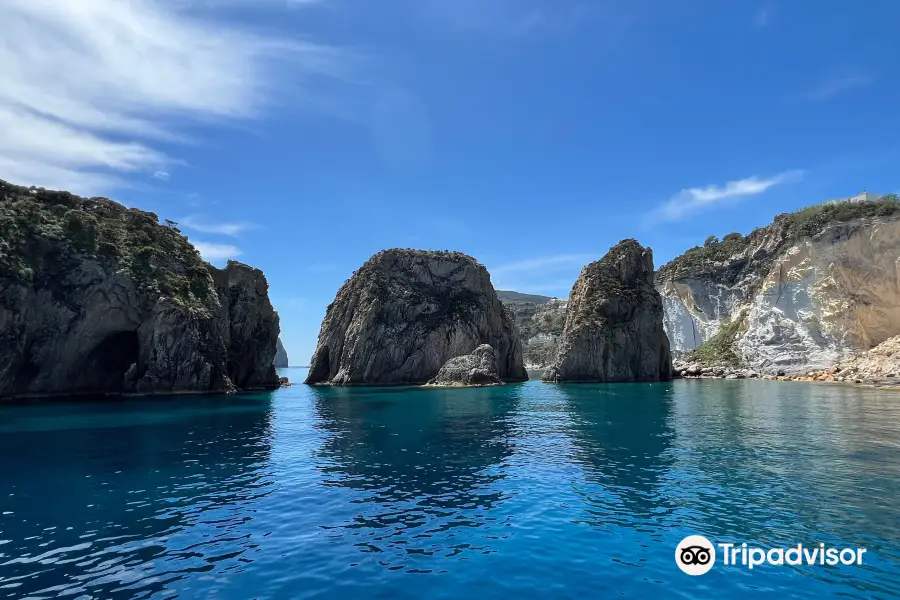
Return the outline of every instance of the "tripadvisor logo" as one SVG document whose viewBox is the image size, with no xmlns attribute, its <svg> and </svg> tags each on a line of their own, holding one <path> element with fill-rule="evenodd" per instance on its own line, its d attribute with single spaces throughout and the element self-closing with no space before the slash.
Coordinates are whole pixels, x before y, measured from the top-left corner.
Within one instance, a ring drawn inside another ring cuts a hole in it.
<svg viewBox="0 0 900 600">
<path fill-rule="evenodd" d="M 822 543 L 812 547 L 797 544 L 788 548 L 772 548 L 766 549 L 750 546 L 746 543 L 720 543 L 714 544 L 704 536 L 694 535 L 684 538 L 675 549 L 675 562 L 684 573 L 694 576 L 702 575 L 710 571 L 716 562 L 717 546 L 721 555 L 723 565 L 730 566 L 740 565 L 749 569 L 766 564 L 778 566 L 817 565 L 827 566 L 844 565 L 861 565 L 866 548 L 831 548 Z"/>
<path fill-rule="evenodd" d="M 708 572 L 715 563 L 716 557 L 715 547 L 707 538 L 697 535 L 693 535 L 685 538 L 680 542 L 676 548 L 675 557 L 676 563 L 681 570 L 687 574 L 693 576 L 702 575 Z"/>
</svg>

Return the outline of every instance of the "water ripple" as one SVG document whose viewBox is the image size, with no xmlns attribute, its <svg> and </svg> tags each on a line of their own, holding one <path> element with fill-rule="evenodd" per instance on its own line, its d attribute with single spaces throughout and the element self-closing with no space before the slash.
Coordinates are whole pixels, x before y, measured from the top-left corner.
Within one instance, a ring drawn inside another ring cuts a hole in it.
<svg viewBox="0 0 900 600">
<path fill-rule="evenodd" d="M 555 386 L 534 382 L 482 390 L 368 389 L 332 390 L 297 386 L 262 395 L 6 406 L 0 430 L 0 598 L 427 598 L 740 597 L 762 594 L 779 598 L 900 598 L 900 406 L 895 395 L 874 390 L 760 382 L 683 381 L 665 385 Z M 677 570 L 673 559 L 676 542 L 692 533 L 765 547 L 822 544 L 867 547 L 867 561 L 861 566 L 716 567 L 705 577 L 691 578 Z"/>
</svg>

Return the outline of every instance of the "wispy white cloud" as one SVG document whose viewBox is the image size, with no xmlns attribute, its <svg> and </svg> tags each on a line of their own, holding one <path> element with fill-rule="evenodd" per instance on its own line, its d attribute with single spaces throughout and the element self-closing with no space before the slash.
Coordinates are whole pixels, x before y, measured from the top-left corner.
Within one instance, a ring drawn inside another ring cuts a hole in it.
<svg viewBox="0 0 900 600">
<path fill-rule="evenodd" d="M 520 37 L 541 34 L 558 34 L 570 32 L 592 19 L 598 12 L 597 4 L 580 0 L 457 0 L 450 2 L 443 0 L 408 0 L 421 19 L 451 31 Z"/>
<path fill-rule="evenodd" d="M 760 28 L 768 26 L 770 22 L 771 18 L 771 7 L 765 6 L 758 10 L 754 17 L 754 26 Z"/>
<path fill-rule="evenodd" d="M 488 269 L 494 275 L 506 275 L 514 273 L 518 273 L 540 271 L 546 271 L 552 269 L 566 268 L 576 266 L 580 267 L 590 261 L 592 255 L 582 254 L 558 254 L 521 260 L 502 264 Z"/>
<path fill-rule="evenodd" d="M 824 102 L 844 93 L 855 89 L 869 86 L 874 83 L 874 78 L 869 74 L 861 71 L 853 70 L 845 70 L 845 71 L 833 73 L 825 77 L 805 95 L 806 99 L 813 102 Z"/>
<path fill-rule="evenodd" d="M 188 119 L 212 120 L 256 117 L 283 87 L 304 97 L 310 77 L 347 78 L 345 55 L 335 49 L 308 42 L 258 36 L 223 21 L 199 3 L 168 0 L 5 0 L 0 3 L 3 38 L 0 50 L 0 173 L 10 181 L 93 193 L 122 185 L 129 174 L 166 172 L 179 161 L 158 149 L 159 140 L 176 141 L 181 138 L 173 122 Z"/>
<path fill-rule="evenodd" d="M 223 222 L 209 221 L 200 216 L 194 215 L 190 215 L 183 218 L 178 221 L 180 227 L 191 230 L 212 234 L 231 236 L 237 236 L 246 231 L 259 228 L 257 224 L 245 222 Z"/>
<path fill-rule="evenodd" d="M 803 176 L 803 171 L 797 170 L 791 170 L 783 172 L 771 177 L 765 178 L 754 176 L 739 180 L 730 181 L 723 185 L 709 185 L 705 187 L 690 188 L 682 190 L 652 212 L 649 217 L 649 222 L 674 221 L 681 220 L 701 211 L 717 207 L 744 197 L 761 194 L 777 185 L 799 181 Z"/>
<path fill-rule="evenodd" d="M 152 176 L 155 179 L 166 182 L 170 180 L 170 174 L 165 171 L 155 171 Z"/>
<path fill-rule="evenodd" d="M 211 262 L 219 262 L 238 257 L 242 254 L 241 249 L 233 245 L 212 243 L 191 240 L 191 244 L 199 251 L 204 260 Z"/>
<path fill-rule="evenodd" d="M 518 291 L 525 293 L 554 293 L 560 295 L 566 295 L 577 277 L 583 266 L 600 257 L 590 254 L 573 253 L 541 256 L 509 262 L 487 267 L 495 288 Z"/>
</svg>

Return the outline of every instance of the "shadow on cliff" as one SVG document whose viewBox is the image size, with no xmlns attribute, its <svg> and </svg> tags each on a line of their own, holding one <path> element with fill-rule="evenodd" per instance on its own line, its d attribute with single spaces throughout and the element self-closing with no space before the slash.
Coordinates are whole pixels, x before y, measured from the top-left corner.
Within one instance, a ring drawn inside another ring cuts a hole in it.
<svg viewBox="0 0 900 600">
<path fill-rule="evenodd" d="M 21 583 L 15 592 L 34 596 L 80 594 L 111 599 L 145 597 L 158 594 L 183 577 L 202 572 L 222 572 L 244 562 L 254 546 L 250 539 L 253 504 L 271 492 L 270 463 L 273 413 L 269 394 L 240 396 L 67 403 L 7 406 L 0 430 L 0 472 L 3 476 L 1 537 L 11 541 L 3 546 L 5 561 L 0 583 Z"/>
<path fill-rule="evenodd" d="M 559 385 L 558 389 L 565 398 L 571 422 L 568 432 L 572 440 L 573 458 L 583 469 L 585 486 L 577 491 L 587 506 L 583 522 L 595 527 L 628 526 L 656 518 L 670 509 L 661 488 L 672 463 L 670 452 L 673 441 L 671 383 L 641 384 L 620 383 L 616 384 L 583 384 Z"/>
<path fill-rule="evenodd" d="M 505 476 L 501 466 L 513 454 L 511 416 L 519 402 L 516 386 L 460 390 L 446 390 L 411 388 L 354 388 L 313 388 L 320 429 L 329 432 L 316 456 L 322 461 L 318 468 L 326 477 L 322 485 L 353 489 L 359 514 L 349 522 L 330 528 L 342 530 L 364 552 L 385 552 L 378 557 L 382 565 L 405 563 L 412 554 L 457 553 L 472 549 L 468 543 L 453 544 L 453 528 L 490 526 L 486 514 L 507 497 L 497 485 Z"/>
</svg>

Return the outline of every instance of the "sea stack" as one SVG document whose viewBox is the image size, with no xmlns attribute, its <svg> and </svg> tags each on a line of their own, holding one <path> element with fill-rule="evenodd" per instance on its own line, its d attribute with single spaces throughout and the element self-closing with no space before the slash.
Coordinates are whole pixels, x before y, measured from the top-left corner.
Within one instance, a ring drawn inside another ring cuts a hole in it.
<svg viewBox="0 0 900 600">
<path fill-rule="evenodd" d="M 511 318 L 498 298 L 486 269 L 470 256 L 457 252 L 394 249 L 380 252 L 371 258 L 345 282 L 327 309 L 306 383 L 338 385 L 413 385 L 428 383 L 450 359 L 469 354 L 483 343 L 494 349 L 500 378 L 506 381 L 523 381 L 528 378 L 523 365 L 522 345 Z"/>
<path fill-rule="evenodd" d="M 268 298 L 268 283 L 262 271 L 245 264 L 229 260 L 225 269 L 209 268 L 213 276 L 220 302 L 220 321 L 225 327 L 225 342 L 227 350 L 227 373 L 234 386 L 243 390 L 271 389 L 280 385 L 274 366 L 280 328 L 279 319 Z"/>
<path fill-rule="evenodd" d="M 277 368 L 289 368 L 289 358 L 286 350 L 280 338 L 278 338 L 276 348 L 276 352 L 274 360 L 274 366 Z"/>
<path fill-rule="evenodd" d="M 279 386 L 273 363 L 280 322 L 268 299 L 266 279 L 261 271 L 233 261 L 221 270 L 207 264 L 172 222 L 162 225 L 155 214 L 128 208 L 104 198 L 83 198 L 64 192 L 16 186 L 0 181 L 0 398 L 112 394 L 156 394 L 226 392 L 245 389 L 273 389 Z"/>
<path fill-rule="evenodd" d="M 542 379 L 546 382 L 612 382 L 669 380 L 673 374 L 668 339 L 663 328 L 663 309 L 661 297 L 654 287 L 654 269 L 651 250 L 640 245 L 636 240 L 626 239 L 617 244 L 602 259 L 584 267 L 570 294 L 564 330 L 557 357 Z"/>
</svg>

